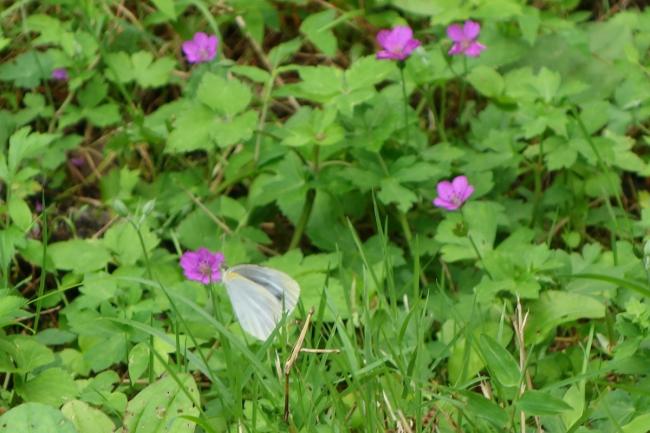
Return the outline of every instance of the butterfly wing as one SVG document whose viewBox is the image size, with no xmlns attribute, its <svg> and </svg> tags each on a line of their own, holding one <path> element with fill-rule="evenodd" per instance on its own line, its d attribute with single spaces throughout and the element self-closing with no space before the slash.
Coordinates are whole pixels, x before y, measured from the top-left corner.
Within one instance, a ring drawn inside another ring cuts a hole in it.
<svg viewBox="0 0 650 433">
<path fill-rule="evenodd" d="M 271 268 L 248 264 L 235 266 L 231 270 L 267 289 L 275 299 L 277 299 L 284 308 L 285 312 L 289 313 L 296 307 L 300 293 L 300 288 L 298 284 L 295 280 L 285 273 Z"/>
<path fill-rule="evenodd" d="M 247 332 L 261 340 L 266 340 L 274 330 L 282 316 L 284 304 L 284 311 L 290 312 L 296 304 L 300 289 L 296 282 L 284 273 L 267 268 L 251 265 L 239 265 L 224 271 L 223 279 L 235 313 L 242 328 Z"/>
</svg>

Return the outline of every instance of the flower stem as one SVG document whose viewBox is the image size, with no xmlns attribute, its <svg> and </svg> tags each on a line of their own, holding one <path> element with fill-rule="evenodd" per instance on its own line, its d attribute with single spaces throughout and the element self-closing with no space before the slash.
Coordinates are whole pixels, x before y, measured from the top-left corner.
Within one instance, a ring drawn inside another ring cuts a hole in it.
<svg viewBox="0 0 650 433">
<path fill-rule="evenodd" d="M 406 133 L 406 144 L 408 145 L 410 141 L 410 134 L 408 122 L 408 103 L 406 87 L 405 79 L 404 74 L 404 65 L 400 65 L 399 67 L 401 79 L 401 83 L 403 98 L 404 120 L 404 125 Z"/>
<path fill-rule="evenodd" d="M 447 142 L 447 138 L 445 129 L 446 105 L 447 104 L 446 97 L 447 93 L 446 88 L 446 83 L 444 83 L 440 86 L 441 92 L 441 96 L 439 113 L 438 118 L 438 128 L 440 136 L 443 142 Z M 435 87 L 432 93 L 432 105 L 435 107 L 433 103 L 434 99 Z"/>
<path fill-rule="evenodd" d="M 467 236 L 474 250 L 479 261 L 482 265 L 484 270 L 490 279 L 490 280 L 494 280 L 494 279 L 490 272 L 487 268 L 485 264 L 482 256 L 479 249 L 478 249 L 477 245 L 469 232 L 469 228 L 462 207 L 461 209 L 461 215 L 463 219 L 463 223 L 467 230 Z"/>
<path fill-rule="evenodd" d="M 468 72 L 467 61 L 467 57 L 463 55 L 463 64 L 464 70 L 462 79 L 461 84 L 460 98 L 459 105 L 459 118 L 462 114 L 462 111 L 464 107 L 465 103 L 466 95 L 466 81 Z"/>
</svg>

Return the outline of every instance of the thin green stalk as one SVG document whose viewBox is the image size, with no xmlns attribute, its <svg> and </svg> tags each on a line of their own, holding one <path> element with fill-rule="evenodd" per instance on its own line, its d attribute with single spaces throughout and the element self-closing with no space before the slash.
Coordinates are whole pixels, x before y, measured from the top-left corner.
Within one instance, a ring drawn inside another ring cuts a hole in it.
<svg viewBox="0 0 650 433">
<path fill-rule="evenodd" d="M 48 236 L 48 231 L 47 214 L 45 202 L 44 191 L 41 189 L 41 201 L 43 208 L 41 220 L 42 228 L 42 240 L 43 250 L 40 276 L 37 296 L 35 317 L 33 327 L 33 332 L 37 333 L 40 319 L 40 315 L 42 308 L 42 301 L 45 288 L 46 268 Z"/>
<path fill-rule="evenodd" d="M 314 203 L 316 194 L 316 190 L 313 188 L 309 188 L 306 194 L 305 200 L 300 217 L 296 226 L 289 245 L 288 249 L 290 250 L 296 248 L 298 245 L 306 228 Z"/>
<path fill-rule="evenodd" d="M 467 232 L 467 236 L 476 254 L 479 261 L 483 266 L 483 268 L 490 279 L 494 281 L 494 279 L 490 272 L 487 268 L 483 260 L 483 258 L 474 240 L 469 232 L 469 228 L 467 225 L 466 219 L 462 207 L 461 209 L 461 215 L 463 219 L 463 224 L 465 225 Z"/>
<path fill-rule="evenodd" d="M 537 215 L 539 210 L 540 203 L 542 198 L 542 179 L 544 167 L 543 161 L 543 157 L 544 151 L 542 142 L 540 142 L 539 147 L 538 161 L 535 163 L 534 170 L 534 190 L 533 211 L 531 221 L 531 227 L 534 227 L 538 219 Z"/>
<path fill-rule="evenodd" d="M 447 138 L 446 134 L 445 125 L 446 110 L 447 100 L 446 102 L 447 94 L 446 83 L 444 83 L 440 86 L 441 92 L 441 96 L 439 112 L 438 117 L 438 130 L 442 141 L 447 142 Z M 435 108 L 434 99 L 435 87 L 432 96 L 432 104 Z"/>
<path fill-rule="evenodd" d="M 404 124 L 406 135 L 406 144 L 409 145 L 410 141 L 410 134 L 408 122 L 408 99 L 404 74 L 404 65 L 400 63 L 399 67 L 401 79 L 401 85 L 403 97 Z"/>
<path fill-rule="evenodd" d="M 462 79 L 461 84 L 461 88 L 459 106 L 459 114 L 462 114 L 462 111 L 465 104 L 467 86 L 466 85 L 466 80 L 468 72 L 467 60 L 467 56 L 463 56 L 463 66 L 464 70 Z"/>
<path fill-rule="evenodd" d="M 307 191 L 301 214 L 297 223 L 289 245 L 289 250 L 293 249 L 297 247 L 302 237 L 305 230 L 311 214 L 315 200 L 316 194 L 316 189 L 310 186 Z M 318 174 L 319 170 L 319 159 L 320 147 L 316 144 L 314 151 L 313 173 L 315 178 Z"/>
</svg>

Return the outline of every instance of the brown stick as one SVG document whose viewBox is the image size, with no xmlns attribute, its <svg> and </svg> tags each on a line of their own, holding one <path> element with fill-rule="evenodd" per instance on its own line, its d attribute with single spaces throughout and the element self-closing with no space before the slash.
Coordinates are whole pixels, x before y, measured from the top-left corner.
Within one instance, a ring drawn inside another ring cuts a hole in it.
<svg viewBox="0 0 650 433">
<path fill-rule="evenodd" d="M 284 386 L 285 390 L 284 407 L 284 414 L 283 418 L 286 423 L 289 419 L 289 378 L 291 370 L 302 348 L 307 331 L 311 322 L 312 317 L 314 313 L 314 308 L 312 307 L 309 311 L 297 341 L 293 348 L 291 355 L 284 365 L 284 370 L 285 382 Z"/>
</svg>

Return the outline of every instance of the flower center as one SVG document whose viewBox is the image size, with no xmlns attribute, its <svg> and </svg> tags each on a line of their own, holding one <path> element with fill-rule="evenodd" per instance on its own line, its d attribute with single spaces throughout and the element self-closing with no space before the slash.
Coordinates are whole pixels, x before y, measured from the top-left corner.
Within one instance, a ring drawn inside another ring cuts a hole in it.
<svg viewBox="0 0 650 433">
<path fill-rule="evenodd" d="M 461 198 L 458 193 L 455 192 L 451 194 L 450 201 L 455 205 L 460 206 L 462 203 L 463 202 Z"/>
<path fill-rule="evenodd" d="M 203 48 L 202 47 L 199 51 L 199 57 L 203 60 L 208 60 L 209 56 L 207 49 Z"/>
<path fill-rule="evenodd" d="M 212 268 L 211 267 L 206 261 L 201 261 L 198 267 L 199 271 L 203 276 L 207 277 L 211 277 L 212 272 Z"/>
</svg>

